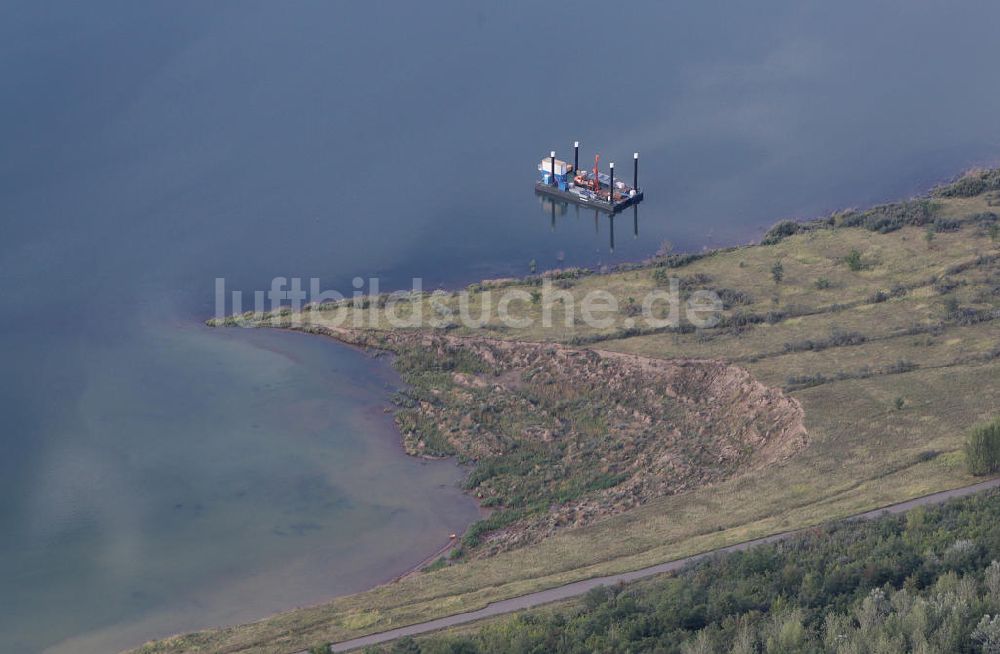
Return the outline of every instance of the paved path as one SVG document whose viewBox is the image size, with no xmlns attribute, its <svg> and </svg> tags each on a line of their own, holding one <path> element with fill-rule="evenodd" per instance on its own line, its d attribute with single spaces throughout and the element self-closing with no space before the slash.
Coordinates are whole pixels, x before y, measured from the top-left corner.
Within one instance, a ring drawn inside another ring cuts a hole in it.
<svg viewBox="0 0 1000 654">
<path fill-rule="evenodd" d="M 413 636 L 537 606 L 578 596 L 596 587 L 628 582 L 680 569 L 688 564 L 716 554 L 744 550 L 757 545 L 781 541 L 801 532 L 797 530 L 777 534 L 736 544 L 707 552 L 629 572 L 584 580 L 545 590 L 492 603 L 482 609 L 415 624 L 330 645 L 332 652 L 342 652 L 397 639 L 406 636 Z M 873 519 L 885 514 L 895 514 L 904 512 L 918 506 L 942 503 L 950 499 L 967 496 L 991 488 L 1000 487 L 1000 479 L 994 479 L 966 487 L 936 493 L 853 516 L 847 519 Z"/>
</svg>

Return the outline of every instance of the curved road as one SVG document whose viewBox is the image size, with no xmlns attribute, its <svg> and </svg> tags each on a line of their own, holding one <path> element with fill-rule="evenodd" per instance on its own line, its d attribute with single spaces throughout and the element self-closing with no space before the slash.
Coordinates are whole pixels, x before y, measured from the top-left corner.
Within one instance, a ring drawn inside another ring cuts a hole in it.
<svg viewBox="0 0 1000 654">
<path fill-rule="evenodd" d="M 393 640 L 406 636 L 413 636 L 574 597 L 583 594 L 596 587 L 628 582 L 680 569 L 688 564 L 716 554 L 744 550 L 757 545 L 782 541 L 804 530 L 794 530 L 740 543 L 699 554 L 629 572 L 583 580 L 557 587 L 492 603 L 482 609 L 453 615 L 333 644 L 330 648 L 330 652 L 343 652 Z M 918 506 L 935 504 L 1000 486 L 1000 478 L 965 487 L 940 492 L 852 516 L 846 520 L 873 519 L 885 514 L 901 513 Z"/>
</svg>

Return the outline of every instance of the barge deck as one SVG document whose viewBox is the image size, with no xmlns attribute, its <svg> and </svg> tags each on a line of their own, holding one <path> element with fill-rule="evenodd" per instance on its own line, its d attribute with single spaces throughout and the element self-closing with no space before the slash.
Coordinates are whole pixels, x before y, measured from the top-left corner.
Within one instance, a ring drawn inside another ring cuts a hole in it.
<svg viewBox="0 0 1000 654">
<path fill-rule="evenodd" d="M 613 205 L 608 201 L 595 198 L 591 199 L 568 190 L 564 191 L 556 186 L 536 181 L 535 188 L 536 193 L 547 195 L 584 206 L 595 208 L 603 212 L 613 214 L 642 201 L 644 192 L 637 190 L 635 196 L 628 196 L 616 201 Z"/>
</svg>

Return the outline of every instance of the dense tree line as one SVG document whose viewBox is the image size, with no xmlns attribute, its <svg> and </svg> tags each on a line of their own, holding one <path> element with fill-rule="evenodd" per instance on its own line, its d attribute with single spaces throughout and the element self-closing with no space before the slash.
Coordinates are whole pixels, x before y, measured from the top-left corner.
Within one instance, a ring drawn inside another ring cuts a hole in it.
<svg viewBox="0 0 1000 654">
<path fill-rule="evenodd" d="M 784 542 L 712 557 L 673 575 L 626 586 L 595 589 L 571 607 L 535 610 L 486 625 L 470 634 L 434 636 L 418 640 L 406 639 L 368 652 L 437 654 L 452 653 L 525 653 L 654 652 L 696 654 L 720 652 L 749 653 L 835 652 L 845 654 L 915 652 L 924 654 L 962 652 L 1000 653 L 1000 563 L 1000 493 L 990 492 L 935 507 L 918 508 L 902 516 L 887 516 L 871 521 L 840 523 L 816 528 Z"/>
<path fill-rule="evenodd" d="M 989 422 L 975 426 L 971 431 L 966 444 L 966 458 L 969 470 L 972 474 L 979 475 L 995 474 L 1000 468 L 1000 416 Z"/>
</svg>

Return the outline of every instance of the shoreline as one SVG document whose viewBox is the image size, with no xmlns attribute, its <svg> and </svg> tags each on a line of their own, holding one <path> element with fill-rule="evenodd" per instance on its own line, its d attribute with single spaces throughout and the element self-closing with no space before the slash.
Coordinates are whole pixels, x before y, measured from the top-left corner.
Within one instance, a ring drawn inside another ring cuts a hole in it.
<svg viewBox="0 0 1000 654">
<path fill-rule="evenodd" d="M 568 271 L 582 271 L 584 276 L 607 276 L 656 266 L 658 259 L 682 258 L 696 260 L 768 245 L 765 240 L 769 232 L 785 223 L 798 225 L 804 231 L 819 228 L 840 216 L 869 212 L 883 208 L 920 201 L 933 201 L 936 192 L 955 184 L 970 176 L 1000 169 L 1000 168 L 973 166 L 954 176 L 936 181 L 924 190 L 895 200 L 885 199 L 858 210 L 857 206 L 849 206 L 808 217 L 775 218 L 769 226 L 760 225 L 752 227 L 753 231 L 760 231 L 760 238 L 715 246 L 673 251 L 661 256 L 655 252 L 640 259 L 625 260 L 610 264 L 572 265 L 545 269 L 539 272 L 518 276 L 488 277 L 470 281 L 441 284 L 433 289 L 423 289 L 422 294 L 427 295 L 437 290 L 452 294 L 476 287 L 496 289 L 527 284 Z M 210 327 L 233 326 L 254 329 L 261 327 L 228 323 L 238 314 L 228 314 L 223 317 L 200 318 L 202 324 Z M 271 310 L 255 316 L 252 310 L 237 315 L 259 319 L 290 314 L 290 307 L 282 306 L 277 310 Z M 371 302 L 398 292 L 409 292 L 405 288 L 358 296 L 361 301 Z M 341 344 L 368 352 L 379 349 L 335 338 Z M 349 307 L 354 298 L 346 296 L 341 300 L 321 305 L 337 305 Z M 309 312 L 319 305 L 307 301 L 299 311 Z M 369 327 L 342 328 L 344 332 L 356 331 L 365 332 Z M 307 330 L 292 329 L 289 331 L 303 331 Z"/>
<path fill-rule="evenodd" d="M 758 243 L 750 243 L 742 245 L 730 246 L 717 248 L 689 257 L 690 261 L 701 261 L 717 257 L 729 253 L 757 248 L 766 248 L 768 244 Z M 827 223 L 832 223 L 833 217 L 825 218 L 819 218 L 797 222 L 793 234 L 813 231 L 821 235 L 827 231 L 823 225 Z M 357 334 L 345 329 L 338 332 L 325 334 L 342 344 L 364 349 L 371 346 L 371 343 L 360 342 Z M 594 277 L 638 270 L 644 266 L 648 267 L 654 264 L 648 260 L 637 263 L 626 263 L 617 265 L 613 268 L 609 268 L 606 273 L 602 271 L 592 273 Z M 864 219 L 868 216 L 878 214 L 875 210 L 881 207 L 894 207 L 914 201 L 913 199 L 893 205 L 878 205 L 874 208 L 861 212 L 854 211 L 837 215 L 841 217 L 847 216 L 853 219 L 855 216 Z M 523 284 L 526 278 L 500 280 L 498 283 Z M 928 194 L 919 198 L 930 202 L 936 196 Z M 856 223 L 843 226 L 851 230 L 856 227 Z M 860 237 L 865 234 L 863 230 L 856 234 Z M 942 187 L 935 187 L 931 194 L 936 192 Z M 473 340 L 478 339 L 482 340 L 482 337 L 473 337 Z M 965 180 L 964 175 L 957 180 Z M 297 329 L 293 331 L 309 331 L 307 330 Z M 832 229 L 841 229 L 838 225 Z M 394 582 L 388 586 L 397 586 Z M 510 342 L 504 339 L 498 339 L 505 342 Z M 773 252 L 768 249 L 763 252 Z M 280 317 L 281 313 L 276 316 L 271 317 Z M 267 325 L 259 325 L 260 328 Z M 898 492 L 906 492 L 904 489 Z M 619 558 L 616 554 L 614 558 Z"/>
</svg>

